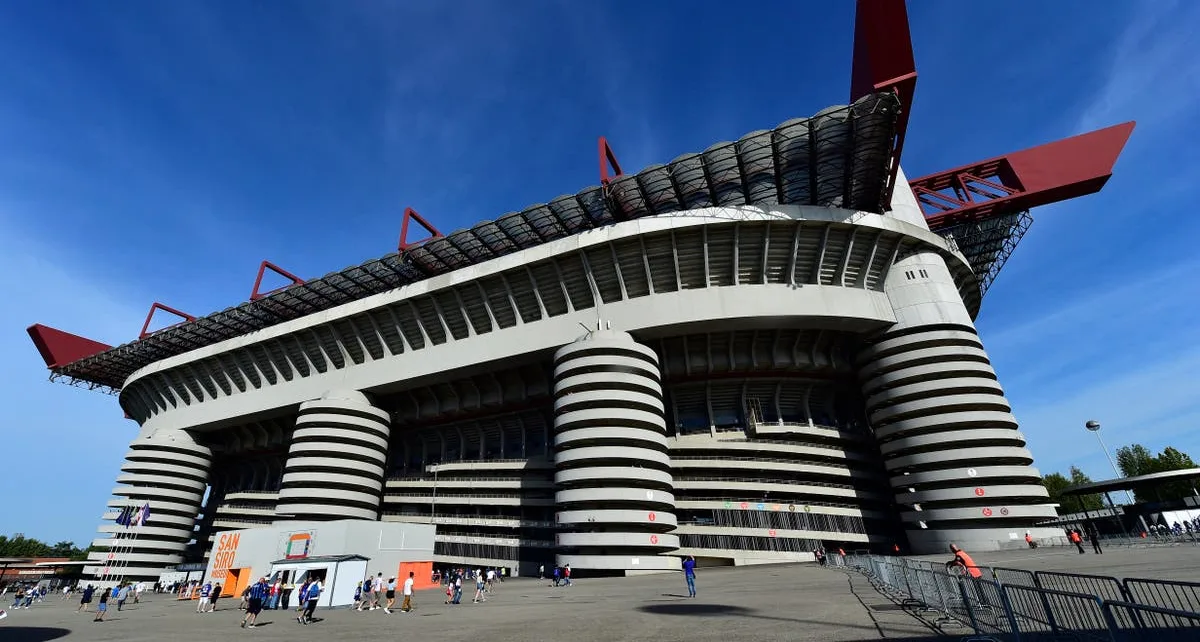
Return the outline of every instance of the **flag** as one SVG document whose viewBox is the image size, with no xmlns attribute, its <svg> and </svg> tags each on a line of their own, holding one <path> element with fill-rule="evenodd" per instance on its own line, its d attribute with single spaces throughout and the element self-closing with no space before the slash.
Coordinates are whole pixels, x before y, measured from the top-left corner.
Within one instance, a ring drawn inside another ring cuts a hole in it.
<svg viewBox="0 0 1200 642">
<path fill-rule="evenodd" d="M 150 513 L 150 507 L 147 501 L 139 510 L 138 508 L 136 515 L 133 520 L 133 526 L 144 526 L 148 521 Z"/>
<path fill-rule="evenodd" d="M 131 525 L 131 518 L 132 520 L 134 510 L 132 506 L 124 506 L 115 521 L 116 524 L 128 527 Z"/>
</svg>

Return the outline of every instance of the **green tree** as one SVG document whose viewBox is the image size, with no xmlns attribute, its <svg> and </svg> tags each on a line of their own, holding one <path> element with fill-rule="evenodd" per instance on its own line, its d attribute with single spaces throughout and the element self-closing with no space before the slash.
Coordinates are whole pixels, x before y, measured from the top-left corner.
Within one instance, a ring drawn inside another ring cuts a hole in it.
<svg viewBox="0 0 1200 642">
<path fill-rule="evenodd" d="M 1197 466 L 1190 456 L 1172 447 L 1167 447 L 1157 455 L 1152 454 L 1144 445 L 1137 444 L 1122 447 L 1117 450 L 1117 463 L 1123 475 L 1127 477 L 1194 468 Z M 1145 488 L 1135 491 L 1135 498 L 1140 502 L 1151 502 L 1180 499 L 1194 494 L 1193 483 L 1189 481 L 1178 481 Z"/>
<path fill-rule="evenodd" d="M 1077 496 L 1073 495 L 1063 495 L 1064 491 L 1071 487 L 1093 482 L 1088 476 L 1073 465 L 1069 470 L 1069 477 L 1057 472 L 1046 475 L 1042 478 L 1042 482 L 1046 489 L 1052 502 L 1059 504 L 1058 510 L 1060 514 L 1069 514 L 1097 510 L 1103 508 L 1103 503 L 1100 497 L 1096 495 Z"/>
<path fill-rule="evenodd" d="M 62 541 L 52 546 L 36 539 L 25 537 L 23 533 L 16 533 L 11 537 L 0 535 L 0 557 L 68 557 L 72 558 L 85 552 L 77 548 L 73 542 L 67 541 Z"/>
</svg>

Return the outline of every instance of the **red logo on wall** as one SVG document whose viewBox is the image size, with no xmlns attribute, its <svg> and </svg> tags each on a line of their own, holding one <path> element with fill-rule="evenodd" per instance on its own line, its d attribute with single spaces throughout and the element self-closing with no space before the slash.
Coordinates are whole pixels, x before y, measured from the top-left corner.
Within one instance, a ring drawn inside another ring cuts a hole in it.
<svg viewBox="0 0 1200 642">
<path fill-rule="evenodd" d="M 974 492 L 976 495 L 981 497 L 985 495 L 985 489 L 983 488 L 976 488 L 975 487 Z"/>
<path fill-rule="evenodd" d="M 651 535 L 649 539 L 650 543 L 655 545 L 658 543 L 659 539 L 657 535 Z"/>
<path fill-rule="evenodd" d="M 990 508 L 983 508 L 982 511 L 983 516 L 988 517 L 992 516 L 993 512 Z"/>
<path fill-rule="evenodd" d="M 651 511 L 648 515 L 648 520 L 652 522 L 656 521 L 656 513 L 652 512 Z"/>
<path fill-rule="evenodd" d="M 775 529 L 769 529 L 768 533 L 770 537 L 776 537 L 777 533 Z"/>
</svg>

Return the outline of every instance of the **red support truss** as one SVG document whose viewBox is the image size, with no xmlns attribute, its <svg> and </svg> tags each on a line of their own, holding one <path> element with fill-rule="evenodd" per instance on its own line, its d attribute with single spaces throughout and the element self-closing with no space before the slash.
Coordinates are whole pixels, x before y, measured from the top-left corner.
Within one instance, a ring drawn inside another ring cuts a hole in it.
<svg viewBox="0 0 1200 642">
<path fill-rule="evenodd" d="M 104 351 L 109 350 L 111 346 L 89 339 L 40 324 L 35 324 L 27 328 L 27 332 L 43 359 L 47 367 L 51 369 L 81 360 Z"/>
<path fill-rule="evenodd" d="M 265 274 L 265 271 L 269 269 L 278 275 L 291 281 L 293 285 L 299 285 L 304 283 L 304 280 L 264 259 L 260 265 L 250 296 L 250 300 L 254 301 L 291 286 L 282 286 L 266 292 L 259 292 Z"/>
<path fill-rule="evenodd" d="M 872 93 L 889 92 L 895 93 L 900 102 L 888 181 L 880 204 L 885 208 L 890 208 L 891 196 L 897 178 L 917 81 L 917 75 L 905 0 L 858 0 L 856 8 L 850 102 Z"/>
<path fill-rule="evenodd" d="M 911 180 L 910 184 L 932 230 L 966 222 L 976 221 L 1094 193 L 1100 190 L 1111 176 L 1115 163 L 1136 124 L 1132 121 Z"/>
<path fill-rule="evenodd" d="M 139 335 L 139 339 L 144 338 L 150 334 L 187 322 L 194 321 L 196 317 L 165 305 L 159 302 L 154 302 L 151 307 Z M 183 320 L 155 331 L 149 331 L 150 324 L 154 315 L 158 309 L 179 317 Z"/>
<path fill-rule="evenodd" d="M 598 138 L 600 181 L 602 186 L 607 186 L 613 179 L 623 175 L 620 165 L 612 149 L 604 136 Z M 610 166 L 613 173 L 610 175 Z"/>
<path fill-rule="evenodd" d="M 406 208 L 403 216 L 399 241 L 397 251 L 404 251 L 412 247 L 431 240 L 444 237 L 443 235 L 412 208 Z M 408 232 L 410 220 L 415 220 L 424 230 L 430 234 L 428 238 L 417 241 L 408 241 Z"/>
</svg>

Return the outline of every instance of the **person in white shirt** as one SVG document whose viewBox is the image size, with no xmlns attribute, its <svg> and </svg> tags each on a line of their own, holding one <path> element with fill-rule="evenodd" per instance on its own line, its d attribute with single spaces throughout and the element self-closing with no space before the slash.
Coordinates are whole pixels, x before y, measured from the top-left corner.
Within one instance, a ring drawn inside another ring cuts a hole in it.
<svg viewBox="0 0 1200 642">
<path fill-rule="evenodd" d="M 210 600 L 211 591 L 212 587 L 211 583 L 206 583 L 201 587 L 200 592 L 199 603 L 196 610 L 197 613 L 201 613 L 206 611 Z"/>
<path fill-rule="evenodd" d="M 373 602 L 369 610 L 374 610 L 380 607 L 380 601 L 383 596 L 384 586 L 384 581 L 382 577 L 382 572 L 379 572 L 373 582 L 372 588 L 373 596 Z"/>
<path fill-rule="evenodd" d="M 412 600 L 414 589 L 415 580 L 414 579 L 414 572 L 410 572 L 408 578 L 405 579 L 402 590 L 403 596 L 403 600 L 401 610 L 405 613 L 412 611 Z"/>
</svg>

